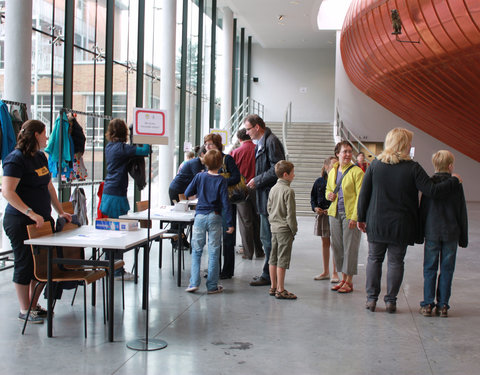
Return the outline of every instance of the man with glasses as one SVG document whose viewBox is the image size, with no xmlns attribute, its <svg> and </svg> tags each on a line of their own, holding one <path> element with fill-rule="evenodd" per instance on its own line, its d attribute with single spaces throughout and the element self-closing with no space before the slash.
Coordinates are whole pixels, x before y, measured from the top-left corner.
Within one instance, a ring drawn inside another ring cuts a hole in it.
<svg viewBox="0 0 480 375">
<path fill-rule="evenodd" d="M 257 115 L 248 115 L 244 121 L 244 127 L 251 139 L 258 141 L 255 151 L 255 177 L 248 182 L 247 186 L 252 189 L 256 189 L 257 209 L 260 215 L 260 238 L 264 248 L 265 256 L 265 261 L 261 276 L 257 276 L 249 283 L 252 286 L 270 285 L 269 264 L 269 260 L 271 248 L 271 233 L 267 210 L 268 194 L 277 181 L 277 177 L 275 173 L 275 165 L 278 161 L 286 159 L 282 143 L 278 139 L 265 124 L 262 118 Z"/>
</svg>

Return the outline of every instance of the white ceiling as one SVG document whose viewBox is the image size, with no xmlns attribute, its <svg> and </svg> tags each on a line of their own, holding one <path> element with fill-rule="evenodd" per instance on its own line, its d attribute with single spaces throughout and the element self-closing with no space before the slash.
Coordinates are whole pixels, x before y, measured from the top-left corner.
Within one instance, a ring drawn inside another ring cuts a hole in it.
<svg viewBox="0 0 480 375">
<path fill-rule="evenodd" d="M 217 4 L 220 8 L 226 6 L 231 9 L 238 20 L 238 28 L 244 27 L 246 36 L 252 36 L 253 42 L 258 43 L 264 48 L 335 48 L 335 30 L 322 31 L 318 30 L 317 19 L 319 8 L 323 0 L 218 0 Z M 279 21 L 279 15 L 284 15 L 283 20 Z"/>
</svg>

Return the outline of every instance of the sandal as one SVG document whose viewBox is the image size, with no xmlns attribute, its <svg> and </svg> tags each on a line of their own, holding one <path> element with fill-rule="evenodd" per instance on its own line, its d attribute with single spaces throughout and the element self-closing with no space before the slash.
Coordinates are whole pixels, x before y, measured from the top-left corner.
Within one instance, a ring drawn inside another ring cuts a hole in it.
<svg viewBox="0 0 480 375">
<path fill-rule="evenodd" d="M 341 288 L 339 290 L 338 288 L 338 293 L 349 293 L 353 292 L 353 283 L 345 282 Z"/>
<path fill-rule="evenodd" d="M 276 294 L 276 288 L 270 288 L 269 291 L 269 295 L 271 296 L 275 296 Z"/>
<path fill-rule="evenodd" d="M 341 288 L 342 288 L 346 281 L 345 280 L 341 280 L 338 284 L 334 285 L 331 289 L 333 291 L 337 291 Z"/>
<path fill-rule="evenodd" d="M 292 293 L 291 293 L 284 289 L 283 291 L 279 292 L 278 291 L 276 292 L 275 297 L 277 299 L 297 299 L 297 296 Z"/>
</svg>

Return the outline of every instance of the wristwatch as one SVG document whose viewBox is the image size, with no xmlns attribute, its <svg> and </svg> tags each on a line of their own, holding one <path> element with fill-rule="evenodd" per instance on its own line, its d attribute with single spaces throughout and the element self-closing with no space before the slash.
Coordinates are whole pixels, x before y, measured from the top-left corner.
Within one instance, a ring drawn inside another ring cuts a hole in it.
<svg viewBox="0 0 480 375">
<path fill-rule="evenodd" d="M 32 208 L 28 207 L 26 211 L 25 210 L 25 215 L 28 216 L 28 215 L 32 210 L 33 212 Z"/>
</svg>

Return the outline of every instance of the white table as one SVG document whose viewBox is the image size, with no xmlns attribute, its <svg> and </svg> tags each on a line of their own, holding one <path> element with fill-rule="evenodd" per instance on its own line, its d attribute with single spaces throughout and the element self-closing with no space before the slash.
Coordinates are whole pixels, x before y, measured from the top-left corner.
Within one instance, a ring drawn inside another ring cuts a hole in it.
<svg viewBox="0 0 480 375">
<path fill-rule="evenodd" d="M 149 214 L 148 210 L 128 214 L 120 216 L 121 219 L 144 220 L 155 220 L 160 221 L 161 226 L 165 222 L 175 223 L 178 224 L 178 261 L 177 284 L 180 288 L 181 284 L 181 255 L 183 250 L 182 235 L 184 225 L 192 225 L 195 217 L 195 211 L 191 210 L 187 211 L 174 211 L 171 209 L 175 206 L 163 206 L 151 209 Z"/>
<path fill-rule="evenodd" d="M 121 250 L 125 251 L 130 250 L 136 247 L 144 246 L 144 270 L 143 283 L 144 289 L 143 298 L 147 298 L 145 289 L 148 285 L 149 259 L 149 241 L 157 238 L 166 230 L 156 229 L 140 229 L 132 231 L 118 231 L 102 230 L 96 229 L 92 226 L 84 226 L 71 230 L 57 233 L 27 240 L 23 243 L 30 245 L 48 248 L 47 283 L 48 302 L 47 313 L 47 333 L 48 337 L 52 337 L 52 305 L 53 301 L 52 290 L 52 266 L 53 262 L 60 263 L 95 265 L 102 266 L 108 266 L 109 285 L 108 298 L 108 331 L 109 341 L 113 341 L 114 335 L 113 336 L 114 318 L 113 312 L 114 304 L 114 261 L 113 253 L 108 261 L 102 260 L 76 260 L 76 261 L 58 258 L 53 260 L 52 254 L 53 247 L 68 247 L 73 245 L 77 247 L 85 247 L 100 248 L 106 251 Z"/>
</svg>

